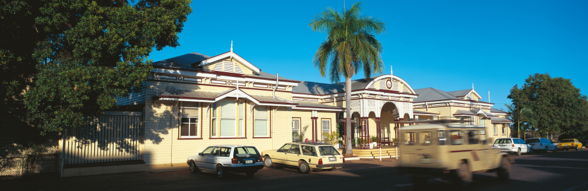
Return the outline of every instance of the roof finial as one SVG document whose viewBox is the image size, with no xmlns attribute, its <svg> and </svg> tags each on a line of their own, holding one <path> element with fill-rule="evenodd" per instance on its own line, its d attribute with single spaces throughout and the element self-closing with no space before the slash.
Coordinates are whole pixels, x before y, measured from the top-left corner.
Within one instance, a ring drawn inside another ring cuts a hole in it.
<svg viewBox="0 0 588 191">
<path fill-rule="evenodd" d="M 472 90 L 474 90 L 474 83 L 472 83 Z"/>
<path fill-rule="evenodd" d="M 233 52 L 233 41 L 231 41 L 231 45 L 230 52 Z"/>
<path fill-rule="evenodd" d="M 393 68 L 391 64 L 391 72 L 390 70 L 392 77 L 393 75 Z"/>
</svg>

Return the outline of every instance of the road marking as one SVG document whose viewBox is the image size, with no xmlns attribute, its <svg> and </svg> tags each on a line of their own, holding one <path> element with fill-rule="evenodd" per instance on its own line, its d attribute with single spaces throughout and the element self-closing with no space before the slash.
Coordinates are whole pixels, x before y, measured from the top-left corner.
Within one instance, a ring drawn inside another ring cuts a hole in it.
<svg viewBox="0 0 588 191">
<path fill-rule="evenodd" d="M 559 166 L 548 166 L 532 165 L 518 164 L 514 164 L 517 166 L 522 167 L 531 167 L 548 168 L 554 168 L 571 169 L 588 170 L 588 168 L 571 167 Z"/>
<path fill-rule="evenodd" d="M 394 186 L 401 187 L 407 186 L 411 186 L 414 184 L 407 183 L 409 184 L 398 184 Z"/>
<path fill-rule="evenodd" d="M 588 185 L 588 183 L 584 183 L 584 184 L 578 186 L 565 190 L 566 191 L 570 191 L 574 189 L 579 188 L 583 186 Z"/>
</svg>

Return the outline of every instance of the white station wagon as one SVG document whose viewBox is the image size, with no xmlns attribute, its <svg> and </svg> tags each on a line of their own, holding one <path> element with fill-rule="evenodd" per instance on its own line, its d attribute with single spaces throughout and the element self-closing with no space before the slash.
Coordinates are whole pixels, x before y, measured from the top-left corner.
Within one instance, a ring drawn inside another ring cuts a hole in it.
<svg viewBox="0 0 588 191">
<path fill-rule="evenodd" d="M 197 155 L 188 157 L 187 162 L 190 166 L 190 171 L 193 173 L 204 171 L 215 173 L 219 178 L 223 178 L 227 172 L 235 172 L 246 173 L 247 177 L 252 177 L 254 173 L 263 168 L 263 160 L 260 154 L 254 146 L 234 145 L 220 145 L 218 146 L 210 146 Z"/>
</svg>

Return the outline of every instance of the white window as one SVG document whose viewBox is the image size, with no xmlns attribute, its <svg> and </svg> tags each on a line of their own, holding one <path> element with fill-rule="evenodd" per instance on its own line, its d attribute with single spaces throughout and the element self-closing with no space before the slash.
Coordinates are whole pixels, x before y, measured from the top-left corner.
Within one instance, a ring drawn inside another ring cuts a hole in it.
<svg viewBox="0 0 588 191">
<path fill-rule="evenodd" d="M 235 114 L 236 106 L 235 101 L 229 100 L 224 100 L 220 102 L 221 111 L 220 118 L 220 136 L 223 137 L 236 137 L 236 119 L 235 121 L 236 116 Z"/>
<path fill-rule="evenodd" d="M 238 131 L 239 133 L 239 137 L 244 137 L 245 129 L 244 131 L 245 123 L 244 125 L 245 108 L 244 103 L 243 101 L 239 101 L 239 127 Z"/>
<path fill-rule="evenodd" d="M 199 110 L 198 103 L 182 103 L 181 119 L 180 136 L 183 138 L 196 138 L 200 137 L 200 134 L 198 126 L 199 118 Z"/>
<path fill-rule="evenodd" d="M 269 137 L 270 134 L 268 122 L 268 114 L 269 116 L 268 107 L 266 106 L 255 106 L 255 112 L 254 117 L 255 115 L 254 128 L 254 136 L 257 137 Z"/>
<path fill-rule="evenodd" d="M 497 135 L 498 134 L 496 124 L 493 124 L 494 130 L 494 135 Z"/>
<path fill-rule="evenodd" d="M 480 126 L 484 126 L 484 120 L 481 116 L 479 119 L 479 124 Z"/>
<path fill-rule="evenodd" d="M 330 133 L 330 120 L 326 119 L 323 119 L 322 122 L 322 131 L 323 137 L 322 135 L 322 140 L 325 140 L 326 138 L 325 133 Z"/>
<path fill-rule="evenodd" d="M 293 142 L 300 141 L 302 140 L 299 140 L 300 136 L 300 119 L 296 118 L 295 118 L 293 119 L 292 120 L 292 140 Z"/>
<path fill-rule="evenodd" d="M 216 103 L 213 103 L 212 106 L 211 124 L 211 137 L 217 137 L 217 105 Z"/>
</svg>

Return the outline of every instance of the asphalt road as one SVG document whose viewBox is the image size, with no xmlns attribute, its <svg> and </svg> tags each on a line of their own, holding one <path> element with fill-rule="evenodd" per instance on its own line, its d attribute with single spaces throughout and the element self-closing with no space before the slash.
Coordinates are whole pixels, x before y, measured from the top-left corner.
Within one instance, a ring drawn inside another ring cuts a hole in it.
<svg viewBox="0 0 588 191">
<path fill-rule="evenodd" d="M 218 179 L 212 174 L 203 173 L 197 174 L 192 174 L 187 171 L 182 171 L 159 173 L 151 173 L 147 172 L 61 178 L 50 176 L 35 176 L 22 179 L 9 179 L 0 180 L 0 190 L 44 190 L 206 190 L 232 190 L 247 191 L 272 190 L 276 191 L 299 190 L 362 190 L 366 189 L 387 190 L 415 190 L 408 177 L 396 175 L 395 161 L 389 159 L 384 161 L 374 160 L 348 161 L 344 169 L 335 171 L 312 172 L 308 174 L 300 174 L 293 168 L 284 167 L 280 168 L 266 168 L 260 171 L 252 178 L 248 178 L 243 174 L 233 174 L 224 179 Z M 495 173 L 475 173 L 473 179 L 473 184 L 464 190 L 498 190 L 502 191 L 511 190 L 562 190 L 569 191 L 573 190 L 584 191 L 588 190 L 588 149 L 581 151 L 563 151 L 519 156 L 515 157 L 516 163 L 512 167 L 511 180 L 507 182 L 502 182 L 497 179 Z M 438 179 L 431 179 L 422 190 L 456 190 L 451 184 Z"/>
</svg>

